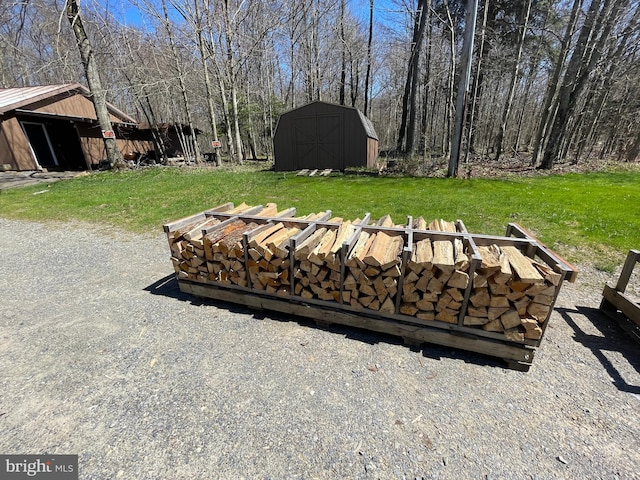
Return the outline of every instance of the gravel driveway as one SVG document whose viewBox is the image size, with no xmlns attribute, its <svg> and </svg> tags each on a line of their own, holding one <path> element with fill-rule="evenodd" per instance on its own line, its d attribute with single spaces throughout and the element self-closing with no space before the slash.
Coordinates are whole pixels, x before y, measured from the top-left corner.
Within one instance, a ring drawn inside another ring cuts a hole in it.
<svg viewBox="0 0 640 480">
<path fill-rule="evenodd" d="M 319 329 L 308 322 L 277 314 L 256 314 L 240 306 L 206 302 L 181 294 L 173 278 L 167 243 L 161 231 L 143 236 L 78 224 L 41 224 L 0 219 L 0 385 L 0 454 L 79 454 L 80 479 L 229 479 L 246 478 L 393 479 L 414 478 L 471 479 L 640 478 L 640 348 L 597 311 L 605 275 L 588 270 L 580 274 L 578 284 L 564 286 L 543 343 L 528 374 L 509 370 L 488 357 L 431 345 L 421 350 L 404 347 L 395 338 L 346 328 Z"/>
</svg>

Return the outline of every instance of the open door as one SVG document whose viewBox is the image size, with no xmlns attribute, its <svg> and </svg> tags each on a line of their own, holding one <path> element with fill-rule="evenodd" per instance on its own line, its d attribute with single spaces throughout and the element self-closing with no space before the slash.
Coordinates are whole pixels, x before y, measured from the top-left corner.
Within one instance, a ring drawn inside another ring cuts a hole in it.
<svg viewBox="0 0 640 480">
<path fill-rule="evenodd" d="M 30 146 L 38 164 L 42 168 L 57 168 L 59 164 L 44 124 L 30 121 L 22 121 L 21 124 L 29 142 Z"/>
<path fill-rule="evenodd" d="M 53 118 L 48 118 L 42 121 L 30 118 L 21 120 L 21 124 L 26 135 L 38 164 L 42 168 L 68 170 L 86 170 L 88 166 L 81 146 L 77 129 L 75 124 L 68 120 Z"/>
</svg>

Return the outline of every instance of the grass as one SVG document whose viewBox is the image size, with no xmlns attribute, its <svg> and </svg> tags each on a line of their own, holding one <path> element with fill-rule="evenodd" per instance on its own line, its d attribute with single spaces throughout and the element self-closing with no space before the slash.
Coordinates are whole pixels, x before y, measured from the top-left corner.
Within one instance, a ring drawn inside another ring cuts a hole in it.
<svg viewBox="0 0 640 480">
<path fill-rule="evenodd" d="M 0 217 L 43 221 L 60 221 L 77 220 L 115 225 L 136 232 L 160 232 L 162 224 L 228 201 L 256 205 L 274 201 L 281 208 L 296 207 L 299 215 L 329 209 L 346 219 L 360 218 L 368 211 L 376 218 L 389 213 L 398 224 L 408 215 L 451 220 L 462 219 L 470 232 L 503 235 L 508 222 L 517 222 L 531 230 L 546 244 L 571 261 L 590 263 L 609 272 L 622 261 L 629 249 L 640 247 L 637 236 L 640 229 L 640 171 L 622 171 L 538 177 L 522 179 L 452 179 L 375 177 L 359 176 L 298 177 L 291 173 L 250 170 L 161 169 L 135 171 L 103 172 L 51 184 L 0 191 Z"/>
</svg>

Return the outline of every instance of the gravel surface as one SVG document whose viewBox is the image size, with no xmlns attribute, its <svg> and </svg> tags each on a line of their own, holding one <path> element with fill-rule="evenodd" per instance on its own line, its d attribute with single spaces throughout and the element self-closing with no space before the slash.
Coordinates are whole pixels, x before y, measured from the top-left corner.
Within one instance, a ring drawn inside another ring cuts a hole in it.
<svg viewBox="0 0 640 480">
<path fill-rule="evenodd" d="M 404 346 L 396 338 L 345 328 L 321 329 L 306 321 L 269 313 L 255 313 L 240 306 L 202 301 L 178 292 L 163 232 L 142 236 L 78 224 L 41 224 L 0 219 L 0 366 L 0 454 L 79 454 L 80 479 L 235 479 L 239 478 L 402 479 L 640 478 L 640 349 L 619 328 L 597 312 L 603 283 L 613 277 L 586 268 L 575 285 L 564 285 L 543 342 L 528 373 L 511 371 L 492 358 L 436 346 L 414 349 Z"/>
</svg>

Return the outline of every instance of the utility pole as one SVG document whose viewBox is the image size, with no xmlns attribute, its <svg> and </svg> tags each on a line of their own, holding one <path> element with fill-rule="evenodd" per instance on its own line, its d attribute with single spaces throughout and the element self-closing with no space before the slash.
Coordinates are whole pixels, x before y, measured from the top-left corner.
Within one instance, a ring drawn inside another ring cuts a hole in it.
<svg viewBox="0 0 640 480">
<path fill-rule="evenodd" d="M 454 177 L 457 175 L 462 137 L 463 129 L 465 121 L 466 106 L 468 98 L 474 40 L 474 36 L 477 14 L 478 0 L 468 0 L 465 21 L 465 34 L 463 46 L 462 65 L 462 72 L 458 89 L 454 133 L 447 177 Z"/>
</svg>

